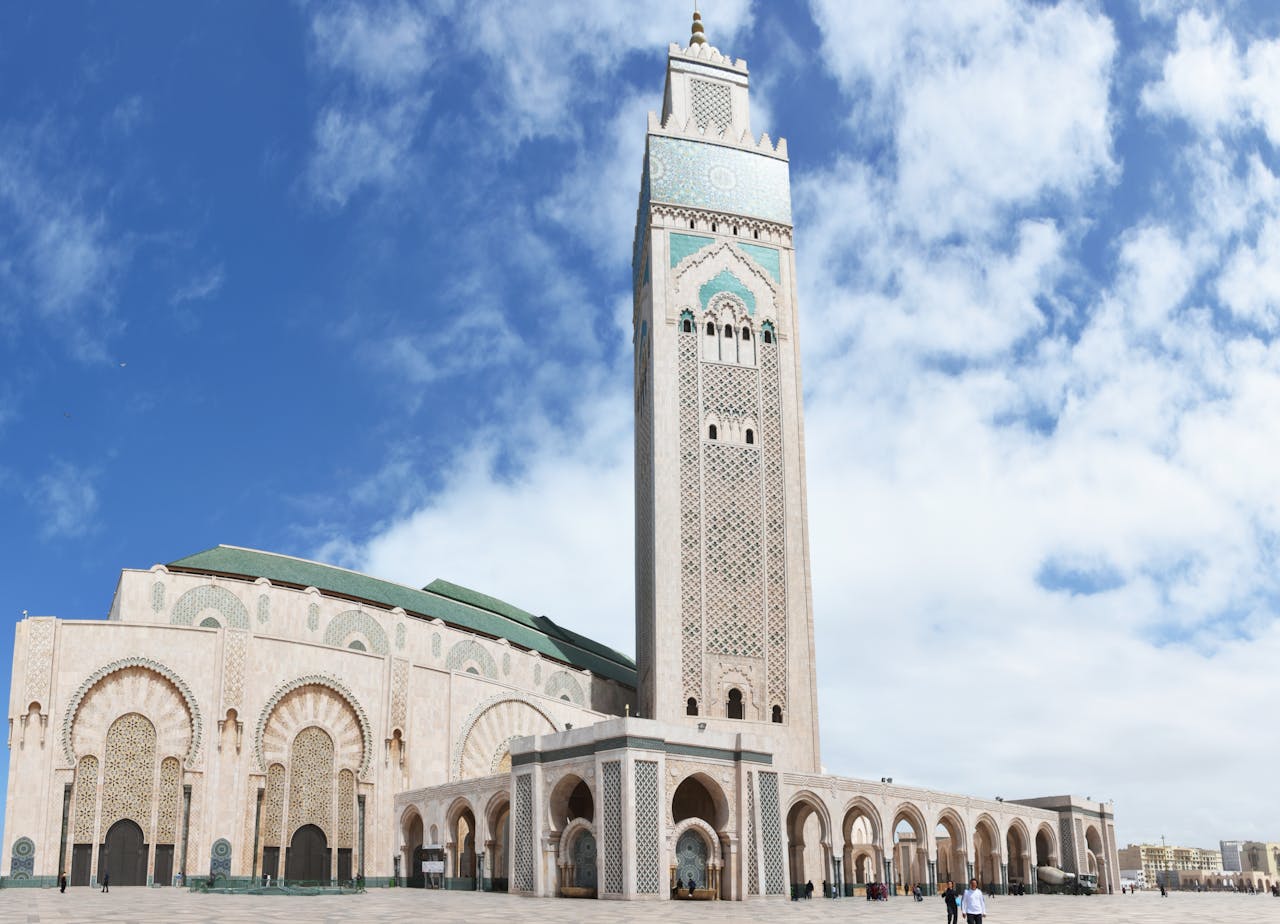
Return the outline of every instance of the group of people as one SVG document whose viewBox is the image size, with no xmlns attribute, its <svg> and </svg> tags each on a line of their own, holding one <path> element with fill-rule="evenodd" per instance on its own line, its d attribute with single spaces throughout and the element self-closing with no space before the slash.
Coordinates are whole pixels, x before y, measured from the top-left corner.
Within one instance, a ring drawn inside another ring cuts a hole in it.
<svg viewBox="0 0 1280 924">
<path fill-rule="evenodd" d="M 947 924 L 957 924 L 959 914 L 964 913 L 966 924 L 982 924 L 986 911 L 986 898 L 984 893 L 979 887 L 978 880 L 975 878 L 970 880 L 969 887 L 962 892 L 957 890 L 953 881 L 948 881 L 946 890 L 941 894 L 947 911 Z"/>
</svg>

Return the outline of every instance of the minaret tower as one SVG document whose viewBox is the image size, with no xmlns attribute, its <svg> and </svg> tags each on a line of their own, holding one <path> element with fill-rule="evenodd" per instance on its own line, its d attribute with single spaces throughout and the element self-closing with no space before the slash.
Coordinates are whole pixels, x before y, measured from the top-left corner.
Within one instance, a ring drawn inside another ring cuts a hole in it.
<svg viewBox="0 0 1280 924">
<path fill-rule="evenodd" d="M 769 736 L 778 765 L 801 771 L 819 770 L 795 271 L 786 144 L 750 134 L 747 63 L 724 56 L 707 43 L 699 14 L 695 12 L 689 46 L 670 45 L 662 114 L 650 114 L 633 254 L 636 441 L 636 544 L 639 711 L 644 717 Z"/>
</svg>

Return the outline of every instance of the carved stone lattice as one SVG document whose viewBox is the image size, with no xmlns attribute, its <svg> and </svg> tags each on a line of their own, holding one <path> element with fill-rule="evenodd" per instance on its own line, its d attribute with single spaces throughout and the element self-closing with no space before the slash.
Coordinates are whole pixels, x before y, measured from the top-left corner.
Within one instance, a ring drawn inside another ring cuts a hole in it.
<svg viewBox="0 0 1280 924">
<path fill-rule="evenodd" d="M 705 445 L 704 482 L 705 486 L 706 590 L 707 651 L 716 654 L 756 658 L 763 656 L 762 532 L 760 454 L 755 448 L 710 442 Z"/>
<path fill-rule="evenodd" d="M 156 728 L 147 718 L 137 713 L 129 713 L 116 720 L 109 729 L 105 743 L 101 832 L 105 835 L 116 821 L 127 818 L 135 822 L 146 832 L 150 830 L 151 812 L 156 772 Z"/>
<path fill-rule="evenodd" d="M 21 704 L 24 710 L 31 702 L 38 702 L 42 710 L 47 712 L 48 707 L 54 638 L 55 620 L 51 618 L 33 618 L 27 620 L 27 659 L 25 685 L 25 701 Z"/>
<path fill-rule="evenodd" d="M 329 840 L 333 839 L 332 810 L 334 775 L 334 746 L 332 738 L 321 728 L 312 726 L 300 731 L 294 740 L 290 758 L 289 817 L 290 835 L 303 825 L 311 824 L 321 829 Z"/>
<path fill-rule="evenodd" d="M 264 826 L 264 818 L 260 815 L 257 802 L 260 780 L 251 776 L 246 785 L 243 837 L 241 843 L 247 846 L 241 857 L 242 869 L 239 874 L 246 875 L 250 873 L 252 869 L 245 869 L 247 860 L 252 861 L 248 847 L 254 844 L 255 823 L 259 826 Z M 258 832 L 259 842 L 264 834 L 264 828 L 260 827 Z"/>
<path fill-rule="evenodd" d="M 225 587 L 213 584 L 205 584 L 190 589 L 181 595 L 171 611 L 170 623 L 174 625 L 194 625 L 199 614 L 207 610 L 213 610 L 217 613 L 224 628 L 249 629 L 249 621 L 247 609 L 237 596 Z"/>
<path fill-rule="evenodd" d="M 338 782 L 338 809 L 336 845 L 339 848 L 354 848 L 355 782 L 354 774 L 350 770 L 344 769 L 339 773 Z"/>
<path fill-rule="evenodd" d="M 788 715 L 787 696 L 787 668 L 786 515 L 782 420 L 777 341 L 762 345 L 761 369 L 762 381 L 762 450 L 764 454 L 765 534 L 767 561 L 767 675 L 768 707 L 781 706 L 785 720 Z"/>
<path fill-rule="evenodd" d="M 766 892 L 771 895 L 784 893 L 785 881 L 781 823 L 779 807 L 778 780 L 777 774 L 773 772 L 760 772 L 758 776 L 760 790 L 762 839 L 764 852 Z"/>
<path fill-rule="evenodd" d="M 180 761 L 173 757 L 168 757 L 161 762 L 160 779 L 157 805 L 156 844 L 176 844 L 179 814 L 182 793 Z"/>
<path fill-rule="evenodd" d="M 748 895 L 755 895 L 759 893 L 759 864 L 757 850 L 757 842 L 755 812 L 755 798 L 754 775 L 750 771 L 747 775 L 747 828 L 748 854 L 747 858 L 748 872 Z"/>
<path fill-rule="evenodd" d="M 635 761 L 635 846 L 636 889 L 639 894 L 655 894 L 660 891 L 662 880 L 659 858 L 660 843 L 659 838 L 659 775 L 657 761 Z"/>
<path fill-rule="evenodd" d="M 370 614 L 362 610 L 348 610 L 337 615 L 326 626 L 324 639 L 325 644 L 345 648 L 354 636 L 360 636 L 367 644 L 368 650 L 385 657 L 389 652 L 387 636 L 385 631 L 377 620 Z"/>
<path fill-rule="evenodd" d="M 227 631 L 224 637 L 225 641 L 223 675 L 223 709 L 231 708 L 240 709 L 243 697 L 245 660 L 248 641 L 248 633 L 243 631 Z"/>
<path fill-rule="evenodd" d="M 696 78 L 690 78 L 691 107 L 695 122 L 699 130 L 706 131 L 716 136 L 722 136 L 732 123 L 732 107 L 730 87 L 724 83 Z"/>
<path fill-rule="evenodd" d="M 269 768 L 267 774 L 267 784 L 264 796 L 262 835 L 262 841 L 265 846 L 280 846 L 284 816 L 285 768 L 282 764 L 274 763 Z"/>
<path fill-rule="evenodd" d="M 315 603 L 311 603 L 308 607 L 307 626 L 309 630 L 313 632 L 317 630 L 319 626 L 319 606 Z"/>
<path fill-rule="evenodd" d="M 545 689 L 547 695 L 553 698 L 566 700 L 580 706 L 586 705 L 586 697 L 581 685 L 575 677 L 565 671 L 557 671 L 548 678 Z"/>
<path fill-rule="evenodd" d="M 440 633 L 432 633 L 431 644 L 431 648 L 432 656 L 438 658 L 441 656 L 442 644 Z"/>
<path fill-rule="evenodd" d="M 638 664 L 653 665 L 655 649 L 653 634 L 655 627 L 654 598 L 654 503 L 653 484 L 651 347 L 647 341 L 637 339 L 637 387 L 635 397 L 635 453 L 636 597 Z M 645 686 L 649 681 L 649 669 L 645 669 L 645 674 L 640 677 L 640 683 Z"/>
<path fill-rule="evenodd" d="M 611 894 L 620 894 L 623 889 L 623 847 L 621 777 L 621 763 L 617 761 L 607 761 L 602 764 L 603 827 L 604 871 L 604 892 Z"/>
<path fill-rule="evenodd" d="M 513 861 L 512 888 L 517 891 L 532 891 L 534 887 L 534 849 L 532 823 L 533 817 L 532 794 L 532 777 L 528 774 L 523 774 L 515 778 L 515 792 L 512 835 Z"/>
<path fill-rule="evenodd" d="M 406 643 L 406 629 L 404 623 L 397 623 L 395 629 L 395 645 L 397 650 L 403 650 Z"/>
<path fill-rule="evenodd" d="M 408 660 L 396 659 L 393 663 L 392 673 L 391 706 L 391 722 L 393 730 L 399 728 L 402 732 L 406 729 L 408 689 L 410 673 Z"/>
<path fill-rule="evenodd" d="M 679 444 L 680 450 L 681 634 L 683 695 L 704 704 L 703 664 L 702 567 L 700 444 L 701 418 L 698 389 L 698 334 L 679 335 Z"/>
<path fill-rule="evenodd" d="M 95 821 L 97 805 L 99 761 L 95 755 L 85 755 L 80 760 L 77 766 L 74 785 L 75 809 L 73 843 L 93 843 L 95 835 Z"/>
<path fill-rule="evenodd" d="M 159 613 L 165 608 L 165 585 L 160 581 L 155 581 L 152 586 L 152 594 L 151 605 L 154 612 Z"/>
<path fill-rule="evenodd" d="M 491 654 L 479 643 L 469 639 L 465 639 L 456 643 L 451 647 L 447 657 L 446 666 L 449 670 L 464 670 L 468 667 L 473 667 L 477 673 L 494 680 L 498 679 L 497 666 Z"/>
<path fill-rule="evenodd" d="M 270 600 L 268 595 L 264 593 L 259 596 L 257 603 L 257 620 L 260 625 L 266 625 L 270 619 Z"/>
</svg>

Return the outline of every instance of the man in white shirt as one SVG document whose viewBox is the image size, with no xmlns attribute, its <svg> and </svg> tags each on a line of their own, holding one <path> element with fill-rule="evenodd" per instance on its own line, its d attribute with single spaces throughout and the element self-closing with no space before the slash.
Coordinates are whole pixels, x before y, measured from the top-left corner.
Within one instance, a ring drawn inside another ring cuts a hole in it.
<svg viewBox="0 0 1280 924">
<path fill-rule="evenodd" d="M 984 894 L 978 886 L 978 882 L 976 878 L 970 880 L 969 887 L 965 890 L 961 902 L 961 911 L 966 917 L 967 924 L 982 924 L 986 911 Z"/>
</svg>

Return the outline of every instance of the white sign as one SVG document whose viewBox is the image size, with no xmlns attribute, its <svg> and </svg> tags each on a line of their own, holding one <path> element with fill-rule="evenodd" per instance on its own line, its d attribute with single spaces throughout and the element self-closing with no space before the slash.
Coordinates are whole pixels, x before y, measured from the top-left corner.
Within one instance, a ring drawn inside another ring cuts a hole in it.
<svg viewBox="0 0 1280 924">
<path fill-rule="evenodd" d="M 442 874 L 444 871 L 444 860 L 424 860 L 422 863 L 422 871 L 425 875 L 429 873 Z"/>
</svg>

